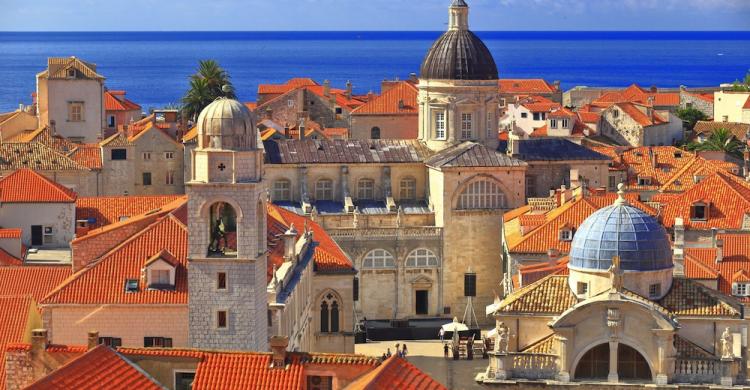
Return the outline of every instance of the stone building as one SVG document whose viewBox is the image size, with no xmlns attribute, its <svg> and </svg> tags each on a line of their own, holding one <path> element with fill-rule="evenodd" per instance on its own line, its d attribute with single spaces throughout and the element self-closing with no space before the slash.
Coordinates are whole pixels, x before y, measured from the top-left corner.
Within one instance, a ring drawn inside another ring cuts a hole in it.
<svg viewBox="0 0 750 390">
<path fill-rule="evenodd" d="M 143 115 L 141 106 L 133 102 L 125 97 L 126 92 L 122 90 L 106 90 L 104 94 L 105 118 L 107 130 L 105 137 L 109 137 L 116 131 L 121 130 L 126 126 L 134 122 L 141 120 Z"/>
<path fill-rule="evenodd" d="M 516 291 L 486 309 L 496 318 L 495 343 L 486 372 L 478 375 L 475 380 L 486 385 L 505 384 L 519 379 L 535 381 L 554 387 L 570 382 L 585 382 L 590 386 L 615 386 L 620 383 L 651 383 L 659 385 L 678 383 L 731 385 L 745 379 L 748 323 L 739 301 L 682 276 L 673 275 L 673 263 L 669 237 L 664 229 L 655 218 L 628 204 L 622 191 L 613 205 L 598 210 L 581 223 L 573 238 L 566 272 L 549 275 Z"/>
<path fill-rule="evenodd" d="M 697 91 L 689 91 L 684 87 L 680 87 L 679 97 L 680 95 L 680 108 L 684 109 L 687 108 L 693 108 L 698 110 L 705 114 L 707 118 L 714 118 L 714 94 Z"/>
<path fill-rule="evenodd" d="M 750 92 L 718 91 L 714 93 L 714 111 L 713 115 L 714 121 L 721 122 L 729 122 L 750 123 Z"/>
<path fill-rule="evenodd" d="M 476 304 L 488 304 L 501 286 L 500 237 L 503 211 L 525 204 L 524 180 L 527 164 L 498 150 L 498 71 L 491 54 L 481 40 L 468 29 L 468 7 L 464 1 L 455 0 L 449 8 L 449 29 L 434 44 L 425 57 L 417 85 L 417 140 L 360 139 L 346 140 L 269 140 L 264 142 L 267 178 L 273 203 L 310 217 L 324 227 L 350 256 L 359 272 L 359 300 L 356 305 L 356 317 L 371 319 L 403 319 L 463 315 L 467 304 L 463 283 L 465 273 L 483 275 L 478 279 Z"/>
<path fill-rule="evenodd" d="M 632 146 L 667 146 L 675 144 L 683 139 L 682 121 L 669 111 L 658 111 L 651 105 L 629 102 L 622 102 L 613 104 L 601 112 L 601 119 L 599 129 L 599 133 L 612 139 L 621 145 Z"/>
<path fill-rule="evenodd" d="M 418 116 L 417 97 L 418 91 L 414 82 L 410 80 L 395 82 L 389 81 L 383 82 L 380 95 L 373 98 L 351 112 L 350 138 L 357 139 L 417 139 Z"/>
</svg>

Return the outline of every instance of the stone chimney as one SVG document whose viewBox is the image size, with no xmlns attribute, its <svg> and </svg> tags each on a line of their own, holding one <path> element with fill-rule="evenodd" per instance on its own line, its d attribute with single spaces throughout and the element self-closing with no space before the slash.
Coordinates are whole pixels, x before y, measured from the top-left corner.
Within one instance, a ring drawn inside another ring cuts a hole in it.
<svg viewBox="0 0 750 390">
<path fill-rule="evenodd" d="M 716 258 L 715 260 L 717 264 L 722 262 L 723 260 L 723 249 L 724 243 L 722 239 L 718 239 L 717 238 L 715 248 L 716 246 Z"/>
<path fill-rule="evenodd" d="M 91 350 L 99 345 L 99 332 L 95 330 L 92 330 L 87 333 L 87 350 Z"/>
<path fill-rule="evenodd" d="M 712 227 L 711 230 L 711 246 L 715 248 L 717 246 L 718 228 L 714 227 Z"/>
<path fill-rule="evenodd" d="M 49 131 L 52 136 L 56 136 L 57 135 L 56 130 L 56 124 L 55 120 L 51 120 L 49 123 Z"/>
<path fill-rule="evenodd" d="M 368 102 L 373 100 L 374 98 L 374 92 L 371 90 L 370 90 L 367 95 L 367 100 Z"/>
<path fill-rule="evenodd" d="M 32 353 L 38 353 L 46 350 L 48 343 L 48 333 L 47 329 L 33 329 L 31 332 L 31 347 Z"/>
<path fill-rule="evenodd" d="M 300 119 L 298 127 L 298 138 L 299 140 L 303 140 L 305 137 L 306 128 L 305 125 L 305 118 L 303 117 L 304 118 Z"/>
<path fill-rule="evenodd" d="M 291 224 L 288 230 L 283 234 L 284 250 L 284 257 L 285 261 L 292 261 L 296 260 L 296 241 L 298 233 L 293 224 Z"/>
<path fill-rule="evenodd" d="M 659 92 L 658 91 L 658 89 L 656 85 L 652 85 L 650 88 L 650 92 L 655 93 Z"/>
<path fill-rule="evenodd" d="M 287 349 L 289 342 L 288 337 L 284 336 L 277 335 L 270 338 L 269 343 L 271 349 L 272 355 L 272 368 L 284 368 L 286 365 L 286 361 Z"/>
<path fill-rule="evenodd" d="M 347 100 L 351 100 L 353 91 L 353 86 L 351 81 L 350 80 L 346 82 L 346 96 Z"/>
<path fill-rule="evenodd" d="M 571 188 L 577 188 L 582 186 L 582 184 L 580 178 L 579 170 L 577 169 L 570 169 L 569 173 L 570 177 Z"/>
<path fill-rule="evenodd" d="M 560 90 L 560 83 L 562 83 L 558 80 L 554 80 L 556 81 L 553 81 L 553 85 L 555 89 L 556 90 Z"/>
<path fill-rule="evenodd" d="M 550 248 L 549 250 L 548 248 L 548 256 L 549 264 L 552 265 L 556 265 L 560 257 L 560 252 L 558 249 L 554 248 Z"/>
<path fill-rule="evenodd" d="M 272 120 L 273 118 L 273 111 L 272 107 L 268 106 L 265 111 L 265 119 Z"/>
<path fill-rule="evenodd" d="M 328 80 L 324 80 L 323 87 L 323 93 L 325 97 L 330 97 L 330 81 Z"/>
<path fill-rule="evenodd" d="M 569 199 L 568 196 L 568 190 L 566 185 L 562 184 L 560 188 L 560 202 L 559 206 L 566 204 Z"/>
<path fill-rule="evenodd" d="M 649 159 L 650 163 L 653 168 L 656 168 L 657 166 L 657 157 L 652 148 L 653 147 L 649 147 L 648 149 Z"/>
</svg>

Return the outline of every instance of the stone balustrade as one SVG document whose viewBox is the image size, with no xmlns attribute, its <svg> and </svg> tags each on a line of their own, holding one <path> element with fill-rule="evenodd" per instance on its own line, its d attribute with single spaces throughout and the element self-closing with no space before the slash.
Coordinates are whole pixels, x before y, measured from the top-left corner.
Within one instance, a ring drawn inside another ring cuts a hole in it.
<svg viewBox="0 0 750 390">
<path fill-rule="evenodd" d="M 509 355 L 512 359 L 513 364 L 511 369 L 513 378 L 532 379 L 555 379 L 558 371 L 557 363 L 558 355 L 548 354 L 511 353 Z"/>
<path fill-rule="evenodd" d="M 531 206 L 532 210 L 537 210 L 548 211 L 554 209 L 556 206 L 555 199 L 547 197 L 545 198 L 528 198 L 527 201 L 528 205 Z"/>
<path fill-rule="evenodd" d="M 713 359 L 678 359 L 675 363 L 675 370 L 673 378 L 673 383 L 716 383 L 718 380 L 721 373 L 720 368 L 720 361 Z"/>
</svg>

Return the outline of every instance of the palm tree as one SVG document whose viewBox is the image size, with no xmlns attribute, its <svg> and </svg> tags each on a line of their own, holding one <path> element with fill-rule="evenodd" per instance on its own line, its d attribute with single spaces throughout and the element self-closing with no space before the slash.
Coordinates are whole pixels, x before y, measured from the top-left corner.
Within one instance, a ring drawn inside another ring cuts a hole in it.
<svg viewBox="0 0 750 390">
<path fill-rule="evenodd" d="M 712 133 L 705 141 L 700 143 L 692 142 L 686 146 L 688 150 L 697 151 L 721 151 L 733 156 L 741 158 L 745 145 L 735 137 L 732 132 L 725 128 L 719 128 Z"/>
<path fill-rule="evenodd" d="M 190 88 L 182 99 L 183 107 L 183 112 L 187 118 L 195 120 L 200 112 L 204 108 L 214 100 L 219 97 L 236 98 L 229 74 L 214 60 L 203 60 L 199 62 L 198 71 L 190 77 Z"/>
</svg>

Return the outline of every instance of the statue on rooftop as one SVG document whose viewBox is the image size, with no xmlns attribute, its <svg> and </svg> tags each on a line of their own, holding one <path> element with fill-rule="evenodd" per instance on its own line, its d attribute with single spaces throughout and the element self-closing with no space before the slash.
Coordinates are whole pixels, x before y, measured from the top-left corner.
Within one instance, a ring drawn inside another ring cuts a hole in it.
<svg viewBox="0 0 750 390">
<path fill-rule="evenodd" d="M 614 256 L 612 260 L 612 264 L 608 270 L 610 275 L 611 285 L 612 290 L 619 292 L 622 290 L 624 282 L 623 279 L 624 272 L 620 268 L 620 256 Z"/>
<path fill-rule="evenodd" d="M 509 342 L 510 336 L 509 327 L 502 322 L 499 322 L 496 327 L 496 333 L 497 331 L 495 342 L 495 352 L 504 353 L 508 353 Z"/>
</svg>

